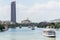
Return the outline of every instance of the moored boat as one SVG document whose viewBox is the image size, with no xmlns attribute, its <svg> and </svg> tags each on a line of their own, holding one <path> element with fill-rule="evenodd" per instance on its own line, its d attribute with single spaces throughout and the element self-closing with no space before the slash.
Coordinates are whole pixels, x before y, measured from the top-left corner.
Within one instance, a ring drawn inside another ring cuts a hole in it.
<svg viewBox="0 0 60 40">
<path fill-rule="evenodd" d="M 54 30 L 50 29 L 47 29 L 43 31 L 43 35 L 47 37 L 56 37 L 56 32 Z"/>
</svg>

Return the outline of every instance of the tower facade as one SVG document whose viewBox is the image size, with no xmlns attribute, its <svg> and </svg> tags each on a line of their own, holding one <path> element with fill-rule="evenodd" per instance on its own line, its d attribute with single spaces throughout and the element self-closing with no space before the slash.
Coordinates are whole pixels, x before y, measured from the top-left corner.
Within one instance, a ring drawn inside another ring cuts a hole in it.
<svg viewBox="0 0 60 40">
<path fill-rule="evenodd" d="M 14 2 L 11 2 L 11 22 L 16 22 L 16 1 L 12 1 Z"/>
</svg>

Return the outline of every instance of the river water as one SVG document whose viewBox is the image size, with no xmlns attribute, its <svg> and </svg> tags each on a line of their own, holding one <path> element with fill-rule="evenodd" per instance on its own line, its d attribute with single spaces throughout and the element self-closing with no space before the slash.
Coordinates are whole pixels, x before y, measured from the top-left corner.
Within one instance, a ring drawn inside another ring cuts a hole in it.
<svg viewBox="0 0 60 40">
<path fill-rule="evenodd" d="M 53 29 L 56 31 L 56 38 L 51 38 L 43 36 L 43 32 L 42 34 L 43 30 L 44 29 L 46 28 L 35 28 L 35 30 L 31 30 L 31 28 L 26 27 L 18 28 L 18 27 L 15 29 L 11 29 L 11 27 L 8 31 L 2 32 L 0 32 L 0 40 L 60 40 L 60 30 Z"/>
</svg>

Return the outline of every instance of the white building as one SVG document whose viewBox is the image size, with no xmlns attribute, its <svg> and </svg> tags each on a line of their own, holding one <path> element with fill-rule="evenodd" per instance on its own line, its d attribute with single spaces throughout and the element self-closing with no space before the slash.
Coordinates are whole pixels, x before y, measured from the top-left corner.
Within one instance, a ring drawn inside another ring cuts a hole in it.
<svg viewBox="0 0 60 40">
<path fill-rule="evenodd" d="M 28 19 L 24 20 L 22 20 L 21 23 L 24 24 L 28 24 L 32 22 Z"/>
<path fill-rule="evenodd" d="M 60 22 L 60 19 L 56 19 L 54 20 L 49 21 L 55 23 L 56 23 Z"/>
</svg>

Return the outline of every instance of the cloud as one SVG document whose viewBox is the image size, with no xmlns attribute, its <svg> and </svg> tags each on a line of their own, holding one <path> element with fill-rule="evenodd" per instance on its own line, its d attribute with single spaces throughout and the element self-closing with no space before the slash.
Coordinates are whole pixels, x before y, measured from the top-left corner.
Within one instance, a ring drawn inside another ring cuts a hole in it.
<svg viewBox="0 0 60 40">
<path fill-rule="evenodd" d="M 10 16 L 10 5 L 6 5 L 4 6 L 0 6 L 0 20 L 9 20 Z"/>
<path fill-rule="evenodd" d="M 56 9 L 55 10 L 60 8 L 60 2 L 50 1 L 44 4 L 36 3 L 31 7 L 30 8 L 24 5 L 18 4 L 17 5 L 18 10 L 20 10 L 20 12 L 29 13 L 37 12 L 37 13 L 41 11 L 42 10 L 43 11 L 48 10 L 50 10 L 54 9 L 52 10 Z"/>
<path fill-rule="evenodd" d="M 38 21 L 46 20 L 50 20 L 55 19 L 60 17 L 59 15 L 60 11 L 59 12 L 60 8 L 60 2 L 50 1 L 49 2 L 44 4 L 36 3 L 31 7 L 29 8 L 25 7 L 23 10 L 23 8 L 21 9 L 20 7 L 21 12 L 18 13 L 22 13 L 21 16 L 22 14 L 24 19 L 24 16 L 31 18 L 32 21 L 34 18 L 34 21 Z M 56 16 L 57 16 L 57 17 L 56 18 Z M 38 20 L 36 20 L 36 19 L 37 19 Z M 41 19 L 42 20 L 40 20 L 40 19 Z"/>
<path fill-rule="evenodd" d="M 40 3 L 36 3 L 31 7 L 25 6 L 27 5 L 18 4 L 16 5 L 17 11 L 17 20 L 18 22 L 22 20 L 20 19 L 23 19 L 27 17 L 31 18 L 29 19 L 36 22 L 38 22 L 36 21 L 48 20 L 54 19 L 60 17 L 59 15 L 60 11 L 59 12 L 60 8 L 60 2 L 50 1 L 49 2 L 41 4 Z M 8 20 L 9 19 L 10 21 L 10 16 L 11 10 L 10 12 L 11 8 L 10 10 L 10 5 L 3 5 L 5 6 L 0 6 L 0 19 L 4 20 Z M 56 18 L 56 16 L 57 16 L 57 17 Z M 36 19 L 37 19 L 38 20 L 36 20 Z M 40 20 L 40 19 L 41 19 L 42 20 Z"/>
<path fill-rule="evenodd" d="M 49 1 L 49 2 L 44 4 L 36 3 L 30 8 L 26 11 L 30 13 L 33 12 L 39 12 L 41 10 L 48 9 L 46 10 L 51 9 L 53 9 L 60 8 L 60 2 Z"/>
</svg>

